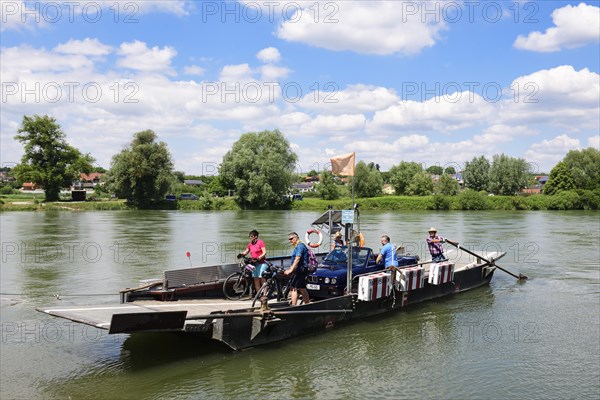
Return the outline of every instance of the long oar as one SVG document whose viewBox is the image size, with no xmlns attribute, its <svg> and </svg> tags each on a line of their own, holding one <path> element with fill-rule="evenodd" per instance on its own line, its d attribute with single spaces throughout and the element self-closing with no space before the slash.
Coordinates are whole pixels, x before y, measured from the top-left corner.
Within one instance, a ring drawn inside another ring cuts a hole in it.
<svg viewBox="0 0 600 400">
<path fill-rule="evenodd" d="M 486 260 L 486 258 L 479 255 L 465 248 L 460 246 L 458 242 L 454 242 L 450 240 L 446 239 L 445 241 L 471 255 L 480 259 Z M 524 275 L 520 274 L 518 276 L 511 272 L 495 264 L 494 260 L 487 262 L 491 265 L 493 265 L 499 269 L 516 278 L 519 280 L 524 280 L 528 279 L 528 277 Z"/>
<path fill-rule="evenodd" d="M 427 261 L 421 262 L 419 263 L 402 266 L 401 268 L 406 268 L 424 265 L 434 263 L 437 261 L 429 260 Z M 453 249 L 448 251 L 445 253 L 448 254 L 454 251 Z M 448 256 L 446 256 L 446 258 L 442 261 L 446 261 L 448 260 Z M 371 274 L 370 272 L 366 274 Z M 386 269 L 388 269 L 387 267 Z"/>
</svg>

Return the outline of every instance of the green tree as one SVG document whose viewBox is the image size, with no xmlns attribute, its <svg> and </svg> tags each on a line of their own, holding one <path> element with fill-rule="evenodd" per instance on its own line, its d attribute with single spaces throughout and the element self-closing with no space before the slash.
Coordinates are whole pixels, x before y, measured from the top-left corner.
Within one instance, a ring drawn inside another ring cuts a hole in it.
<svg viewBox="0 0 600 400">
<path fill-rule="evenodd" d="M 562 191 L 566 191 L 574 189 L 575 187 L 574 181 L 569 168 L 565 162 L 560 161 L 552 170 L 546 183 L 543 187 L 543 193 L 547 195 L 554 195 Z"/>
<path fill-rule="evenodd" d="M 448 167 L 444 169 L 444 174 L 448 174 L 452 175 L 456 174 L 456 171 L 454 167 Z"/>
<path fill-rule="evenodd" d="M 243 134 L 230 151 L 226 153 L 221 164 L 219 174 L 224 188 L 235 190 L 236 201 L 240 207 L 245 208 L 263 209 L 283 206 L 285 202 L 284 196 L 288 193 L 293 177 L 297 156 L 290 148 L 289 143 L 279 130 Z"/>
<path fill-rule="evenodd" d="M 14 138 L 24 144 L 24 154 L 20 164 L 15 167 L 14 172 L 18 180 L 25 181 L 32 181 L 44 188 L 46 201 L 55 201 L 59 199 L 60 189 L 69 187 L 81 172 L 88 173 L 92 171 L 94 159 L 88 154 L 83 155 L 75 148 L 66 143 L 66 136 L 62 131 L 60 126 L 55 119 L 46 115 L 42 116 L 35 115 L 32 117 L 24 115 L 21 127 Z"/>
<path fill-rule="evenodd" d="M 383 185 L 383 179 L 379 171 L 374 163 L 369 163 L 368 166 L 365 162 L 361 161 L 356 164 L 354 175 L 354 181 L 355 195 L 358 197 L 374 197 L 382 195 Z"/>
<path fill-rule="evenodd" d="M 443 168 L 443 167 L 435 165 L 433 166 L 431 166 L 426 169 L 427 172 L 432 175 L 442 175 L 444 171 Z"/>
<path fill-rule="evenodd" d="M 184 172 L 182 171 L 174 171 L 173 174 L 175 178 L 176 178 L 178 182 L 183 183 L 185 179 L 187 179 Z"/>
<path fill-rule="evenodd" d="M 205 191 L 215 196 L 224 197 L 228 195 L 228 191 L 222 184 L 221 180 L 219 176 L 201 176 L 201 180 L 207 184 L 203 187 Z"/>
<path fill-rule="evenodd" d="M 459 192 L 459 185 L 456 179 L 447 174 L 441 176 L 439 181 L 436 186 L 435 191 L 440 194 L 448 196 L 457 195 Z"/>
<path fill-rule="evenodd" d="M 422 171 L 422 168 L 420 164 L 413 162 L 406 162 L 402 161 L 397 165 L 392 167 L 389 172 L 390 174 L 390 182 L 394 189 L 397 195 L 404 195 L 408 194 L 407 190 L 413 178 L 417 173 Z"/>
<path fill-rule="evenodd" d="M 119 198 L 126 198 L 135 205 L 141 208 L 145 208 L 153 204 L 160 202 L 171 189 L 175 182 L 175 178 L 173 174 L 173 160 L 165 142 L 156 143 L 156 135 L 151 129 L 134 133 L 134 137 L 130 145 L 112 158 L 111 167 L 108 173 L 107 183 Z"/>
<path fill-rule="evenodd" d="M 414 196 L 423 196 L 432 195 L 434 187 L 433 181 L 431 176 L 428 172 L 422 171 L 415 174 L 412 179 L 407 189 L 407 194 Z"/>
<path fill-rule="evenodd" d="M 477 158 L 476 156 L 471 162 L 467 162 L 462 175 L 464 181 L 465 187 L 477 191 L 486 190 L 488 185 L 488 176 L 490 168 L 490 162 L 483 156 Z"/>
<path fill-rule="evenodd" d="M 569 151 L 563 160 L 570 172 L 573 179 L 573 183 L 576 189 L 594 190 L 600 186 L 600 151 L 594 148 L 590 147 L 582 150 L 573 150 Z"/>
<path fill-rule="evenodd" d="M 318 182 L 316 189 L 321 199 L 328 200 L 337 200 L 340 196 L 340 192 L 337 186 L 336 186 L 334 177 L 331 171 L 325 170 L 321 174 L 319 184 Z"/>
<path fill-rule="evenodd" d="M 500 195 L 514 195 L 520 192 L 527 184 L 529 177 L 528 172 L 529 166 L 525 160 L 511 157 L 503 154 L 499 155 L 494 155 L 492 164 L 489 171 L 489 179 L 488 188 L 490 192 Z"/>
<path fill-rule="evenodd" d="M 385 172 L 381 172 L 381 174 L 384 184 L 390 184 L 391 175 L 389 171 L 383 171 Z"/>
</svg>

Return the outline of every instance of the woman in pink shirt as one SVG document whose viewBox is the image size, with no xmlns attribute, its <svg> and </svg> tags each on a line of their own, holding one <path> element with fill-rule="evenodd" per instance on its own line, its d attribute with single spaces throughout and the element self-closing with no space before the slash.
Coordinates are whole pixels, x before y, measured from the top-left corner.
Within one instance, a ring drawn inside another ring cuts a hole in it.
<svg viewBox="0 0 600 400">
<path fill-rule="evenodd" d="M 239 255 L 244 256 L 250 253 L 250 256 L 253 260 L 255 268 L 252 274 L 254 280 L 254 284 L 257 292 L 265 282 L 265 278 L 262 278 L 262 273 L 266 270 L 267 266 L 265 262 L 266 254 L 266 248 L 264 242 L 258 238 L 259 234 L 256 230 L 252 230 L 249 234 L 250 242 L 245 250 Z"/>
</svg>

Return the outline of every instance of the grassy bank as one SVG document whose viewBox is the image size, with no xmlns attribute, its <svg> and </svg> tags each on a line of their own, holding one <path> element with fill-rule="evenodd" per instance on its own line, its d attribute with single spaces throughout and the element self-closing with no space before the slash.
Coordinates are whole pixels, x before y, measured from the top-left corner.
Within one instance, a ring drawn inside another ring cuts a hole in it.
<svg viewBox="0 0 600 400">
<path fill-rule="evenodd" d="M 443 196 L 439 195 L 418 197 L 400 196 L 387 196 L 371 198 L 359 198 L 355 200 L 360 206 L 361 210 L 380 210 L 384 211 L 407 210 L 564 210 L 595 210 L 600 209 L 600 191 L 565 191 L 553 196 L 536 195 L 526 196 L 488 196 L 483 193 L 466 191 L 456 196 Z M 54 210 L 74 211 L 93 210 L 123 210 L 134 209 L 123 200 L 106 200 L 78 202 L 65 201 L 46 203 L 41 202 L 39 198 L 11 198 L 3 195 L 0 199 L 0 211 L 31 211 Z M 156 205 L 152 209 L 171 210 L 240 210 L 233 198 L 208 198 L 202 197 L 198 200 L 188 200 L 172 202 L 164 201 Z M 294 201 L 291 207 L 295 210 L 304 210 L 319 211 L 326 210 L 328 206 L 338 209 L 350 209 L 352 204 L 350 197 L 337 200 L 325 200 L 306 197 L 301 201 Z"/>
<path fill-rule="evenodd" d="M 86 201 L 80 202 L 66 201 L 50 202 L 46 203 L 40 200 L 39 194 L 35 200 L 31 197 L 20 196 L 16 199 L 11 196 L 4 196 L 0 197 L 0 211 L 78 211 L 101 210 L 129 210 L 136 209 L 124 200 L 108 200 Z M 211 199 L 203 200 L 202 197 L 199 201 L 187 200 L 173 202 L 165 201 L 156 205 L 151 209 L 166 210 L 238 210 L 239 208 L 232 198 L 224 199 Z"/>
<path fill-rule="evenodd" d="M 381 210 L 385 211 L 404 210 L 547 210 L 595 210 L 600 209 L 600 193 L 588 191 L 576 191 L 562 192 L 554 196 L 533 195 L 529 196 L 488 196 L 482 193 L 466 191 L 457 196 L 443 196 L 439 195 L 418 197 L 404 196 L 387 196 L 371 198 L 360 198 L 356 200 L 362 210 Z M 312 198 L 304 198 L 304 200 L 293 203 L 292 208 L 300 210 L 325 210 L 329 204 L 336 209 L 347 209 L 351 207 L 351 198 L 329 201 Z"/>
</svg>

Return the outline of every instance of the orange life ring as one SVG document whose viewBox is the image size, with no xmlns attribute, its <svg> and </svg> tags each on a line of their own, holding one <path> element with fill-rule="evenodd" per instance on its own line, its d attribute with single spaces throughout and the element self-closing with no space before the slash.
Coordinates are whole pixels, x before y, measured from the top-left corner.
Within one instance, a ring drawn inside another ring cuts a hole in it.
<svg viewBox="0 0 600 400">
<path fill-rule="evenodd" d="M 313 248 L 317 248 L 321 245 L 323 240 L 323 236 L 321 232 L 317 229 L 309 229 L 306 233 L 305 238 L 307 245 Z M 315 233 L 318 234 L 319 240 L 318 238 L 318 242 L 312 243 L 310 241 L 310 237 L 309 237 L 311 233 Z"/>
</svg>

